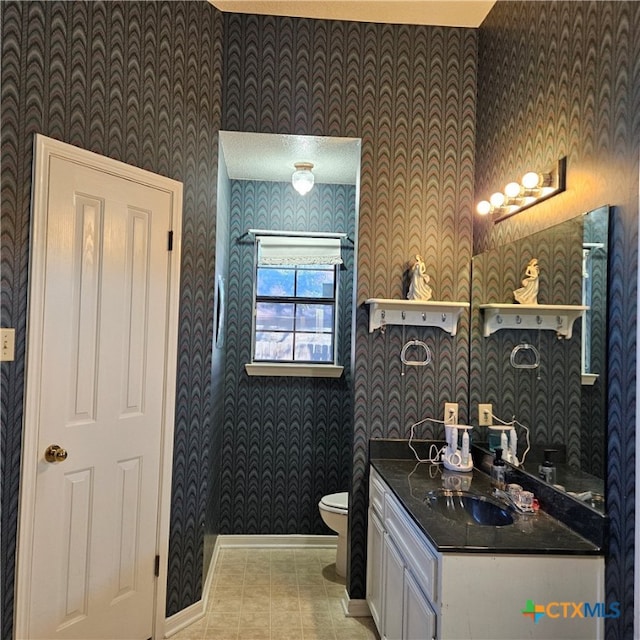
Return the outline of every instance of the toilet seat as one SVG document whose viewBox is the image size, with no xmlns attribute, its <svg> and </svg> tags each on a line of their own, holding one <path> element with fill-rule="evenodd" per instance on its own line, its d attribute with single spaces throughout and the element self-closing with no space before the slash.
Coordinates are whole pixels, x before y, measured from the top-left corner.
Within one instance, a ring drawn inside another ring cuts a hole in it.
<svg viewBox="0 0 640 640">
<path fill-rule="evenodd" d="M 340 492 L 338 493 L 330 494 L 323 497 L 320 502 L 320 507 L 330 512 L 341 514 L 348 514 L 348 492 Z"/>
</svg>

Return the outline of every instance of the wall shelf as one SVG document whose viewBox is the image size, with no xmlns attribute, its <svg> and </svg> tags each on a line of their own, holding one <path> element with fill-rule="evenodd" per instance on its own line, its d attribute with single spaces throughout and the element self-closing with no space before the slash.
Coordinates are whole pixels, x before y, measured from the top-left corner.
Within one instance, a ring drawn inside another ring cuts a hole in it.
<svg viewBox="0 0 640 640">
<path fill-rule="evenodd" d="M 483 336 L 487 337 L 500 329 L 536 329 L 555 330 L 559 336 L 570 340 L 574 322 L 577 318 L 582 316 L 589 307 L 578 305 L 549 305 L 539 304 L 533 305 L 492 303 L 479 305 L 484 312 L 484 325 Z"/>
<path fill-rule="evenodd" d="M 468 309 L 470 305 L 468 302 L 428 301 L 373 298 L 364 301 L 369 307 L 369 333 L 387 324 L 400 325 L 423 326 L 438 326 L 455 337 L 457 330 L 458 320 L 463 310 Z"/>
</svg>

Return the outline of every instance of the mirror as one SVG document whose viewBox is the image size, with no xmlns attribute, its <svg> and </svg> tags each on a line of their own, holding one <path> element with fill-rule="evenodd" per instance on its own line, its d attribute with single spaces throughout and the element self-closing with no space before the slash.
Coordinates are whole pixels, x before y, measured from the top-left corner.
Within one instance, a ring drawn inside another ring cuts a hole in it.
<svg viewBox="0 0 640 640">
<path fill-rule="evenodd" d="M 531 446 L 522 466 L 526 472 L 538 475 L 538 467 L 543 461 L 545 448 L 555 450 L 551 455 L 557 467 L 556 483 L 575 493 L 591 492 L 593 499 L 586 502 L 602 511 L 606 462 L 606 370 L 607 270 L 609 207 L 602 207 L 541 231 L 472 257 L 471 335 L 470 346 L 470 415 L 474 424 L 478 422 L 478 403 L 491 403 L 493 414 L 504 421 L 516 420 L 529 428 Z M 483 303 L 514 303 L 513 291 L 521 286 L 527 264 L 533 258 L 537 258 L 539 266 L 538 305 L 585 305 L 589 308 L 574 321 L 571 338 L 558 337 L 555 330 L 532 328 L 499 328 L 485 338 L 483 334 L 486 310 L 480 309 Z M 519 459 L 527 448 L 526 431 L 517 426 Z M 488 431 L 482 426 L 476 430 L 476 441 L 488 441 Z M 538 352 L 540 359 L 528 357 L 520 345 L 534 346 L 530 353 Z"/>
</svg>

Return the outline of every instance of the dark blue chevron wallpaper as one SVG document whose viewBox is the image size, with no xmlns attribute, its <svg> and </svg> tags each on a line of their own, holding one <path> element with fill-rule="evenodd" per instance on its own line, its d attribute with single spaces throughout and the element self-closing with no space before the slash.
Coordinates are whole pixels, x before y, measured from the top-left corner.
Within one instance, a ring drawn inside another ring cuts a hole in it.
<svg viewBox="0 0 640 640">
<path fill-rule="evenodd" d="M 476 69 L 476 34 L 475 30 L 341 22 L 226 14 L 223 129 L 259 132 L 360 137 L 362 141 L 357 273 L 357 305 L 353 383 L 354 413 L 351 465 L 349 592 L 352 598 L 365 598 L 365 563 L 368 445 L 369 437 L 407 437 L 410 425 L 421 417 L 442 415 L 444 401 L 458 400 L 464 417 L 467 396 L 468 318 L 463 318 L 456 339 L 437 329 L 406 329 L 405 340 L 416 337 L 426 340 L 434 354 L 434 366 L 402 375 L 399 357 L 403 342 L 401 327 L 389 327 L 385 334 L 368 334 L 368 316 L 362 302 L 369 297 L 402 297 L 403 272 L 411 255 L 422 253 L 432 279 L 436 299 L 469 301 L 471 245 Z M 223 507 L 231 514 L 256 514 L 244 527 L 265 527 L 267 515 L 258 504 Z M 255 452 L 260 446 L 260 424 L 252 432 Z M 268 430 L 263 437 L 270 446 L 275 436 Z M 258 502 L 257 487 L 245 496 Z"/>
<path fill-rule="evenodd" d="M 598 374 L 598 378 L 593 385 L 582 386 L 581 410 L 582 414 L 581 457 L 581 468 L 586 471 L 600 478 L 606 478 L 607 421 L 607 355 L 608 333 L 607 321 L 608 317 L 608 236 L 610 220 L 609 207 L 603 207 L 591 212 L 585 222 L 585 242 L 602 243 L 605 238 L 605 247 L 592 249 L 587 260 L 590 272 L 589 285 L 591 289 L 590 311 L 591 327 L 590 372 Z"/>
<path fill-rule="evenodd" d="M 483 314 L 479 305 L 486 303 L 513 303 L 513 290 L 520 287 L 526 265 L 531 258 L 537 258 L 540 267 L 538 304 L 581 304 L 582 288 L 582 269 L 583 219 L 579 217 L 472 257 L 472 291 L 470 375 L 470 410 L 473 423 L 477 424 L 478 402 L 491 402 L 495 415 L 506 421 L 514 416 L 530 429 L 531 444 L 543 446 L 565 444 L 567 448 L 567 462 L 577 469 L 581 468 L 582 437 L 581 426 L 582 415 L 581 352 L 581 319 L 574 322 L 572 338 L 559 340 L 555 332 L 517 329 L 501 329 L 487 337 L 483 337 Z M 515 369 L 510 362 L 512 348 L 521 343 L 532 344 L 540 353 L 540 366 L 535 369 Z M 523 430 L 519 430 L 519 452 L 526 450 L 526 439 Z M 473 432 L 486 441 L 485 429 Z M 535 471 L 535 467 L 526 466 L 528 470 Z M 600 449 L 605 446 L 602 438 Z"/>
<path fill-rule="evenodd" d="M 606 571 L 606 600 L 622 602 L 622 618 L 607 620 L 607 639 L 633 638 L 633 571 L 634 531 L 635 435 L 636 309 L 640 135 L 640 2 L 498 2 L 480 28 L 478 67 L 478 110 L 476 160 L 476 196 L 478 200 L 531 168 L 551 167 L 559 156 L 567 156 L 567 191 L 502 223 L 476 219 L 474 226 L 475 253 L 500 245 L 602 205 L 612 205 L 611 250 L 609 269 L 608 352 L 608 394 L 607 509 L 611 522 Z"/>
<path fill-rule="evenodd" d="M 2 536 L 0 548 L 2 572 L 2 638 L 12 638 L 15 553 L 22 428 L 32 149 L 35 131 L 184 182 L 184 204 L 175 449 L 167 611 L 171 615 L 201 598 L 205 506 L 208 498 L 211 422 L 211 360 L 215 226 L 215 181 L 217 138 L 221 115 L 222 16 L 205 2 L 40 2 L 2 2 L 1 106 L 2 110 L 2 188 L 1 326 L 16 328 L 16 361 L 1 364 Z"/>
<path fill-rule="evenodd" d="M 624 602 L 622 619 L 608 621 L 608 638 L 632 638 L 634 475 L 635 348 L 640 114 L 640 2 L 498 2 L 479 30 L 358 23 L 221 14 L 204 2 L 32 2 L 2 2 L 2 222 L 1 323 L 17 329 L 17 361 L 0 365 L 2 520 L 2 637 L 11 637 L 24 368 L 32 133 L 37 131 L 184 181 L 185 195 L 178 402 L 168 613 L 173 614 L 200 598 L 205 534 L 215 535 L 215 516 L 226 512 L 229 524 L 240 516 L 233 505 L 207 505 L 209 482 L 222 489 L 223 477 L 213 478 L 221 435 L 211 417 L 221 389 L 211 385 L 213 324 L 217 129 L 360 137 L 362 142 L 352 403 L 350 594 L 364 598 L 367 445 L 369 436 L 404 436 L 413 420 L 441 412 L 444 400 L 458 400 L 464 420 L 468 391 L 469 324 L 464 318 L 456 339 L 429 328 L 415 333 L 435 350 L 437 367 L 400 375 L 401 328 L 391 326 L 384 335 L 367 333 L 367 297 L 401 297 L 405 262 L 417 251 L 424 255 L 437 298 L 469 300 L 471 253 L 495 247 L 606 203 L 613 205 L 609 324 L 609 431 L 607 503 L 612 522 L 607 571 L 607 599 Z M 473 201 L 534 164 L 546 167 L 561 155 L 568 155 L 568 191 L 504 223 L 473 222 Z M 256 522 L 287 518 L 284 504 L 270 515 L 249 504 Z"/>
<path fill-rule="evenodd" d="M 226 365 L 220 487 L 220 532 L 236 534 L 313 534 L 332 533 L 321 521 L 317 505 L 324 494 L 348 490 L 353 422 L 351 386 L 351 325 L 354 276 L 354 244 L 356 221 L 356 186 L 318 184 L 304 197 L 298 196 L 290 183 L 231 181 L 227 330 L 225 339 Z M 342 378 L 249 377 L 243 365 L 251 361 L 251 333 L 253 308 L 254 240 L 246 234 L 248 228 L 303 231 L 346 232 L 351 240 L 342 241 L 343 268 L 339 272 L 339 362 L 345 367 Z"/>
</svg>

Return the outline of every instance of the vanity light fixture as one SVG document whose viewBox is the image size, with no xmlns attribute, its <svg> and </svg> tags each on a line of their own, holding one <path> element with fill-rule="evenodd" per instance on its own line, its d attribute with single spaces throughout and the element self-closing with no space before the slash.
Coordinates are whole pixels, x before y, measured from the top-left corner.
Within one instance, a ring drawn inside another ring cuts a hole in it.
<svg viewBox="0 0 640 640">
<path fill-rule="evenodd" d="M 313 188 L 315 179 L 312 170 L 314 166 L 311 162 L 299 162 L 294 164 L 296 170 L 292 175 L 292 184 L 295 190 L 301 195 L 306 195 Z"/>
<path fill-rule="evenodd" d="M 566 157 L 562 157 L 554 168 L 545 172 L 528 172 L 523 175 L 520 182 L 511 182 L 506 185 L 503 192 L 494 192 L 489 199 L 478 202 L 476 209 L 477 213 L 481 215 L 496 214 L 495 222 L 501 221 L 559 193 L 566 189 Z"/>
</svg>

